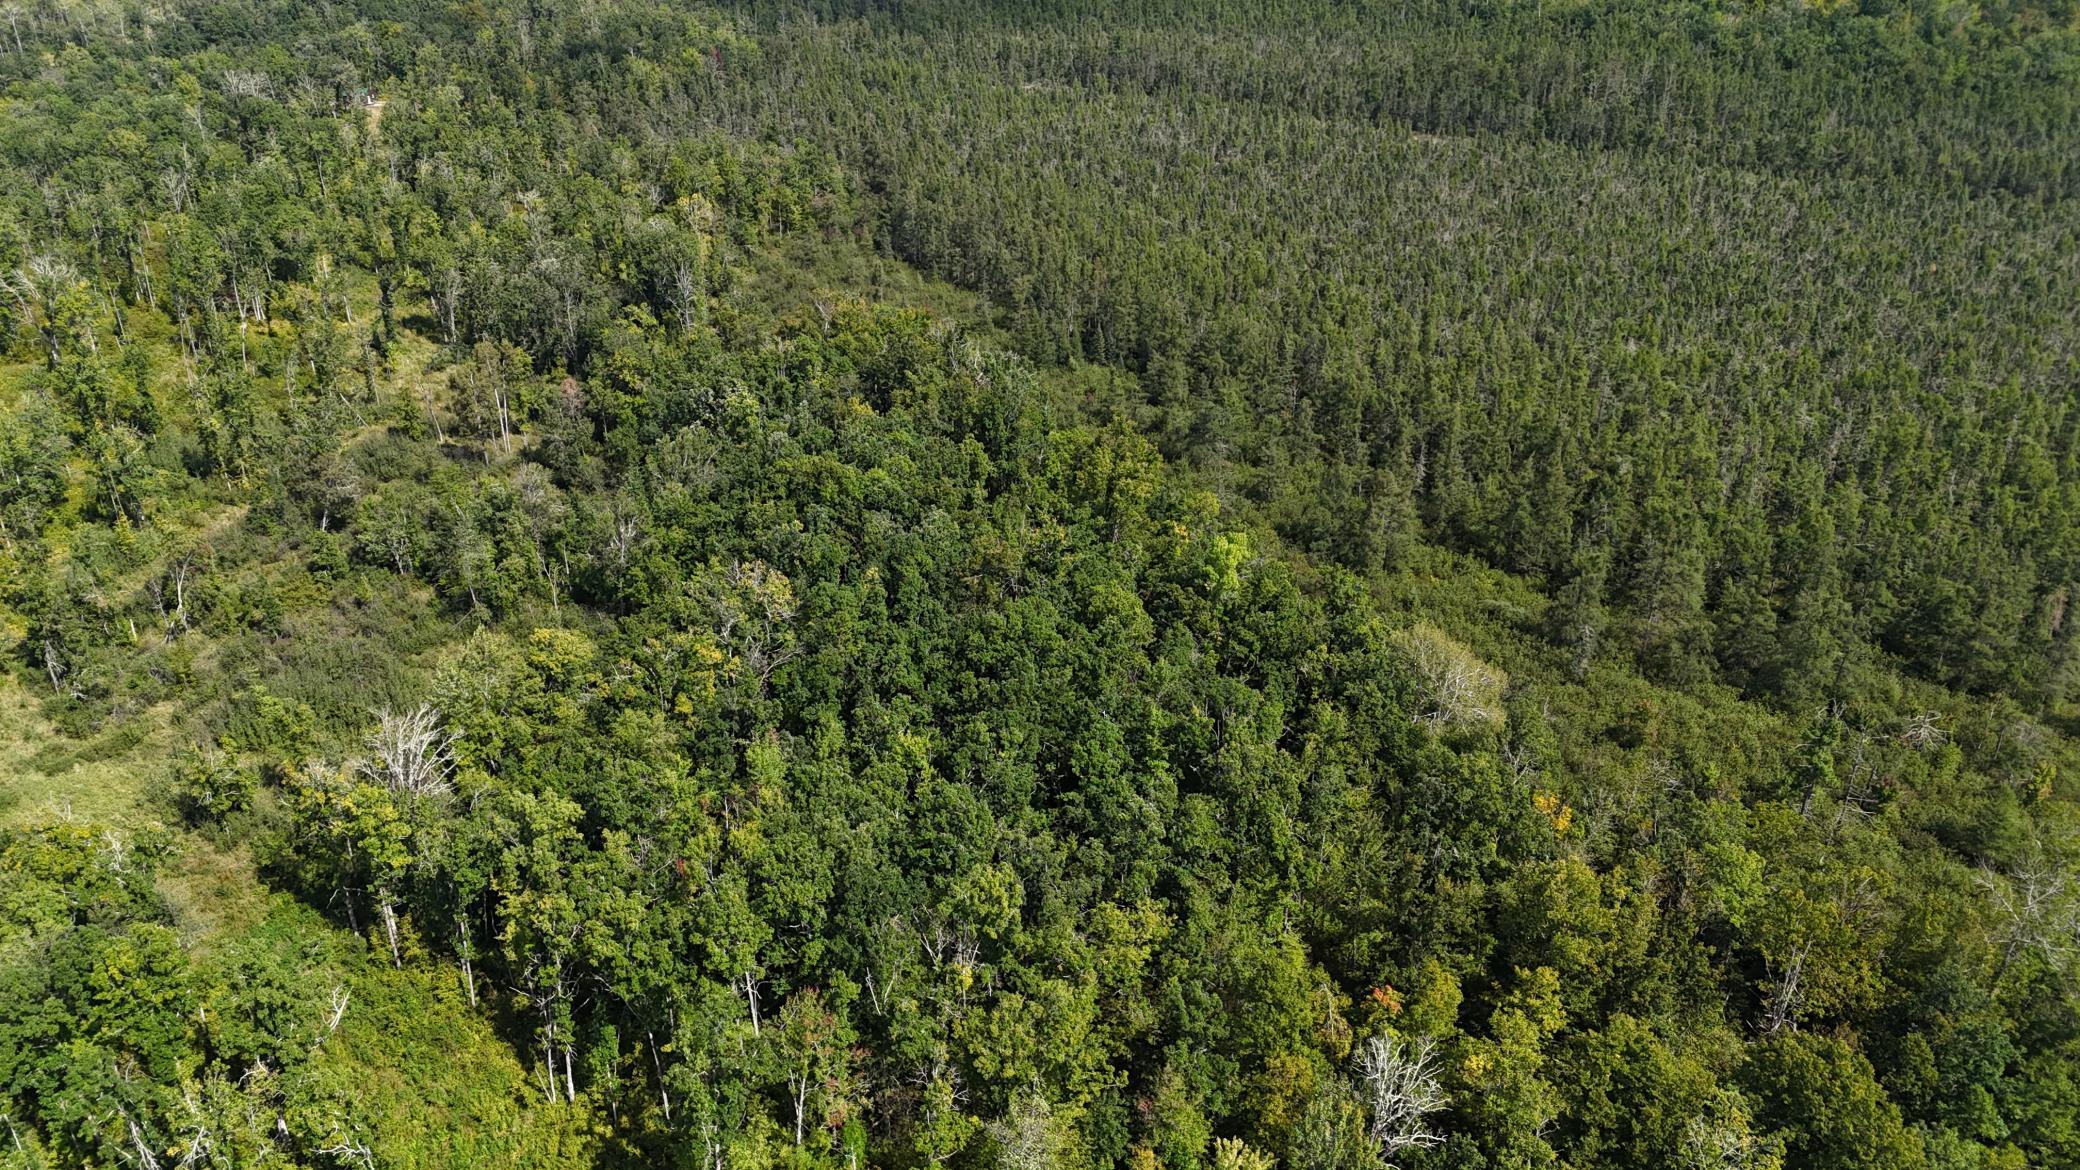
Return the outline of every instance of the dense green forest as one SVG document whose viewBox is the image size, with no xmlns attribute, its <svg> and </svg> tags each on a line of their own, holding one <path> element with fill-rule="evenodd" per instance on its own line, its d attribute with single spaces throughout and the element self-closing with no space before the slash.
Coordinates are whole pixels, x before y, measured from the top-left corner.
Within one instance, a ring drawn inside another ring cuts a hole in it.
<svg viewBox="0 0 2080 1170">
<path fill-rule="evenodd" d="M 687 1170 L 2055 1170 L 2080 1163 L 2080 620 L 2080 158 L 2080 12 L 2070 4 L 1127 2 L 747 3 L 43 0 L 0 9 L 0 1167 L 683 1167 Z"/>
<path fill-rule="evenodd" d="M 1407 5 L 1150 5 L 1134 18 L 1100 6 L 1007 5 L 976 24 L 906 5 L 910 18 L 787 26 L 767 46 L 773 67 L 731 75 L 722 123 L 826 144 L 887 193 L 884 245 L 931 271 L 990 293 L 1027 354 L 1123 365 L 1137 377 L 1125 398 L 1171 460 L 1222 469 L 1303 549 L 1357 567 L 1391 564 L 1412 532 L 1528 577 L 1561 602 L 1548 635 L 1585 661 L 1608 652 L 1677 685 L 1717 677 L 1747 691 L 1814 702 L 1871 647 L 1946 685 L 2059 701 L 2075 681 L 2065 603 L 2076 573 L 2070 395 L 2080 363 L 2072 200 L 2080 174 L 2080 42 L 2072 31 L 2016 41 L 1974 24 L 1933 35 L 1963 10 L 1828 22 L 1791 8 L 1643 14 L 1620 5 L 1482 7 L 1453 1 Z"/>
</svg>

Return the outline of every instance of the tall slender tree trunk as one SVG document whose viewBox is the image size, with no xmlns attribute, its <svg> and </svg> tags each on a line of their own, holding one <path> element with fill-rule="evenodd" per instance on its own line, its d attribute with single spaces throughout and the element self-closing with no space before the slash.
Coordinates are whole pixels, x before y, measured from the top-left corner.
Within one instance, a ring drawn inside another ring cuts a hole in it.
<svg viewBox="0 0 2080 1170">
<path fill-rule="evenodd" d="M 548 1100 L 552 1104 L 557 1102 L 555 1029 L 552 1021 L 546 1025 L 544 1038 L 546 1083 Z"/>
<path fill-rule="evenodd" d="M 394 967 L 401 969 L 401 951 L 394 903 L 386 896 L 381 903 L 381 912 L 388 941 L 392 954 Z"/>
<path fill-rule="evenodd" d="M 457 940 L 457 951 L 465 981 L 466 993 L 470 1004 L 473 1008 L 477 1006 L 478 1001 L 475 989 L 474 973 L 470 955 L 471 947 L 462 916 L 458 915 L 456 922 Z"/>
<path fill-rule="evenodd" d="M 653 1060 L 653 1067 L 658 1083 L 662 1110 L 666 1123 L 670 1125 L 672 1114 L 671 1100 L 667 1088 L 653 1032 L 646 1032 L 646 1037 Z"/>
</svg>

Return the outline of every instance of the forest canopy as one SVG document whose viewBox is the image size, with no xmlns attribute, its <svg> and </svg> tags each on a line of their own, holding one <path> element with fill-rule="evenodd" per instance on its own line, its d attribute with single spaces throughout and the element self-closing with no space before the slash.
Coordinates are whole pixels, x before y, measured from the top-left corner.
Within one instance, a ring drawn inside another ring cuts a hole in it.
<svg viewBox="0 0 2080 1170">
<path fill-rule="evenodd" d="M 659 1167 L 814 1170 L 2019 1170 L 2080 1165 L 2080 622 L 2068 620 L 2080 549 L 2080 13 L 2070 4 L 943 2 L 57 2 L 0 7 L 0 1167 Z"/>
</svg>

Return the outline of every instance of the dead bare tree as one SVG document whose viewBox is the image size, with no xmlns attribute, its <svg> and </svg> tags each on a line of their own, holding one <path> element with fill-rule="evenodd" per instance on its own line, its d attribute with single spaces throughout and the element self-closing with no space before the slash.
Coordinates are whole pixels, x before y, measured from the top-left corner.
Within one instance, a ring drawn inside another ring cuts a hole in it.
<svg viewBox="0 0 2080 1170">
<path fill-rule="evenodd" d="M 340 1027 L 349 1004 L 350 994 L 344 985 L 335 985 L 330 993 L 326 1022 L 314 1037 L 313 1050 L 320 1046 Z"/>
<path fill-rule="evenodd" d="M 1693 1117 L 1686 1126 L 1683 1140 L 1681 1170 L 1744 1170 L 1777 1164 L 1777 1156 L 1772 1143 L 1756 1137 L 1737 1115 L 1732 1120 Z"/>
<path fill-rule="evenodd" d="M 372 1152 L 368 1145 L 342 1132 L 328 1145 L 316 1148 L 313 1152 L 333 1158 L 344 1165 L 358 1165 L 367 1170 L 372 1170 L 375 1164 Z"/>
<path fill-rule="evenodd" d="M 1940 713 L 1929 710 L 1908 716 L 1898 738 L 1902 744 L 1920 750 L 1928 750 L 1941 745 L 1947 740 L 1947 735 L 1939 725 Z"/>
<path fill-rule="evenodd" d="M 170 641 L 192 629 L 186 603 L 186 597 L 190 582 L 199 572 L 196 561 L 198 549 L 190 548 L 171 561 L 164 572 L 147 581 L 146 588 L 163 623 L 165 638 Z"/>
<path fill-rule="evenodd" d="M 1433 1042 L 1426 1036 L 1407 1043 L 1390 1033 L 1368 1039 L 1355 1060 L 1363 1094 L 1371 1115 L 1367 1132 L 1385 1160 L 1408 1150 L 1433 1148 L 1444 1140 L 1441 1135 L 1427 1125 L 1426 1118 L 1449 1103 L 1440 1086 Z"/>
<path fill-rule="evenodd" d="M 712 567 L 696 588 L 703 592 L 712 615 L 716 638 L 732 655 L 726 669 L 734 680 L 747 676 L 756 682 L 758 696 L 765 697 L 773 673 L 801 653 L 792 631 L 798 608 L 789 578 L 762 562 L 750 561 Z"/>
<path fill-rule="evenodd" d="M 40 255 L 29 258 L 21 267 L 0 276 L 0 294 L 12 301 L 19 316 L 36 327 L 45 349 L 47 365 L 55 370 L 61 357 L 62 330 L 58 305 L 58 299 L 82 281 L 78 271 L 68 260 L 50 255 Z"/>
<path fill-rule="evenodd" d="M 447 729 L 437 708 L 423 703 L 417 709 L 402 715 L 386 711 L 379 712 L 377 730 L 370 735 L 367 745 L 371 756 L 358 764 L 363 775 L 398 794 L 415 798 L 446 795 L 452 791 L 454 736 Z"/>
<path fill-rule="evenodd" d="M 1501 702 L 1508 676 L 1478 658 L 1464 646 L 1430 626 L 1420 624 L 1398 633 L 1395 638 L 1420 692 L 1420 708 L 1415 719 L 1434 729 L 1500 722 L 1503 715 Z"/>
<path fill-rule="evenodd" d="M 408 802 L 441 799 L 452 792 L 454 734 L 448 731 L 437 708 L 423 703 L 413 711 L 400 715 L 385 710 L 378 713 L 378 726 L 366 741 L 370 754 L 352 765 L 362 776 Z M 397 894 L 392 882 L 382 879 L 371 890 L 380 912 L 395 966 L 402 966 L 402 948 L 397 911 Z"/>
<path fill-rule="evenodd" d="M 134 1118 L 130 1117 L 126 1112 L 122 1114 L 135 1150 L 138 1164 L 141 1170 L 159 1170 L 159 1164 L 145 1135 Z"/>
<path fill-rule="evenodd" d="M 2032 859 L 1999 872 L 1990 867 L 1981 869 L 1976 880 L 2000 916 L 2003 950 L 1996 981 L 2021 954 L 2034 951 L 2057 970 L 2067 970 L 2080 955 L 2080 885 L 2072 868 L 2039 848 Z"/>
<path fill-rule="evenodd" d="M 1804 1008 L 1803 968 L 1810 950 L 1810 943 L 1801 942 L 1792 952 L 1784 964 L 1780 975 L 1774 980 L 1765 1019 L 1764 1032 L 1773 1035 L 1786 1030 L 1796 1030 L 1798 1017 Z"/>
</svg>

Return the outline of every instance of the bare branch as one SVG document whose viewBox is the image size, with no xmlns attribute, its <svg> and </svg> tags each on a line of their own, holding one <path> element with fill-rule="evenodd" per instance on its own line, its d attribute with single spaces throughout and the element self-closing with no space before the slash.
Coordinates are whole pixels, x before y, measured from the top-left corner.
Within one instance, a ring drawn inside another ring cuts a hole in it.
<svg viewBox="0 0 2080 1170">
<path fill-rule="evenodd" d="M 452 791 L 454 736 L 446 729 L 439 711 L 430 704 L 423 704 L 414 711 L 399 716 L 386 710 L 380 713 L 378 726 L 367 742 L 371 758 L 359 762 L 358 768 L 365 776 L 396 793 L 414 797 L 445 795 Z"/>
<path fill-rule="evenodd" d="M 1368 1132 L 1383 1157 L 1389 1159 L 1406 1150 L 1431 1148 L 1443 1142 L 1442 1136 L 1427 1126 L 1425 1118 L 1449 1103 L 1439 1084 L 1433 1041 L 1424 1036 L 1409 1044 L 1390 1033 L 1367 1040 L 1355 1062 L 1371 1117 Z"/>
</svg>

